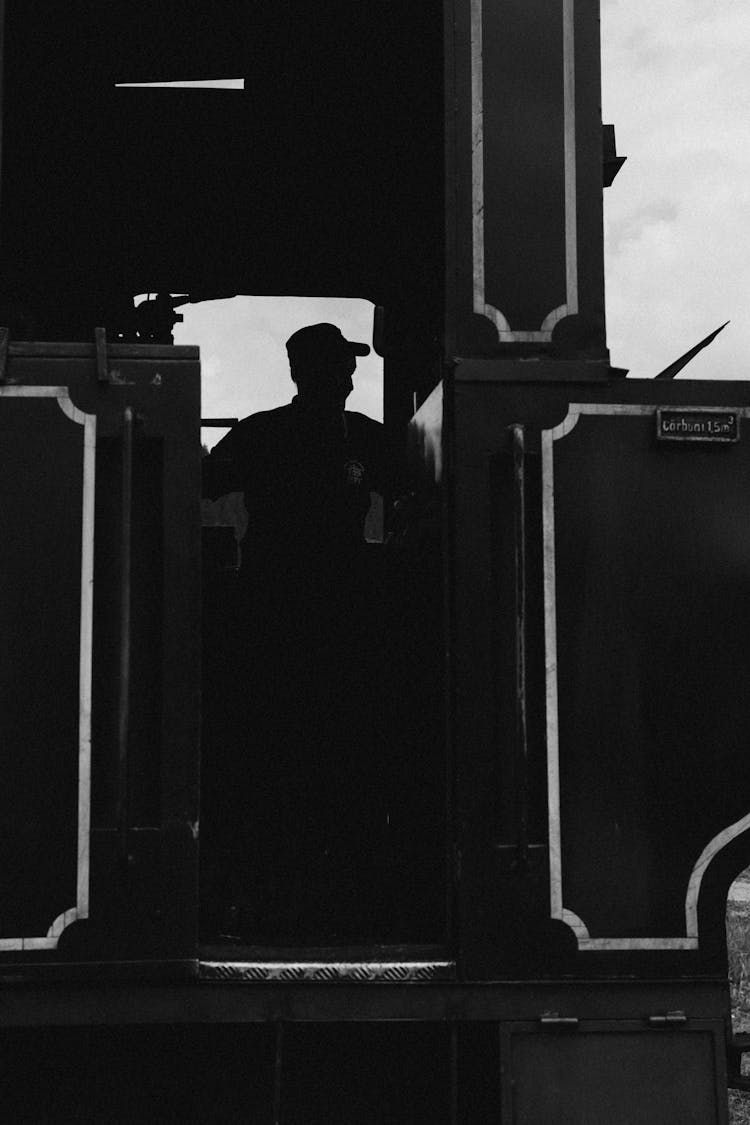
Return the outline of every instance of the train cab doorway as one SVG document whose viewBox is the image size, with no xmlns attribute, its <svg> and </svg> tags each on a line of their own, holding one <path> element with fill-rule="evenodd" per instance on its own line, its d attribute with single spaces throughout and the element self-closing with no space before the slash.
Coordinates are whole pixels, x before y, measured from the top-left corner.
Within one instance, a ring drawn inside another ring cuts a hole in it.
<svg viewBox="0 0 750 1125">
<path fill-rule="evenodd" d="M 381 427 L 388 462 L 385 488 L 371 494 L 356 574 L 341 572 L 339 589 L 322 597 L 313 583 L 306 594 L 291 586 L 271 620 L 262 608 L 264 590 L 249 589 L 242 563 L 253 555 L 253 520 L 238 492 L 203 501 L 203 720 L 201 788 L 201 929 L 204 946 L 222 948 L 222 956 L 243 957 L 243 948 L 442 946 L 446 927 L 446 773 L 443 718 L 442 569 L 434 512 L 424 521 L 405 453 L 406 436 Z M 200 343 L 203 357 L 203 456 L 218 446 L 232 420 L 288 405 L 295 392 L 284 344 L 304 324 L 335 323 L 347 338 L 373 345 L 375 307 L 365 300 L 240 297 L 185 306 L 175 335 Z M 374 348 L 358 362 L 346 408 L 379 424 L 383 414 L 383 361 Z"/>
</svg>

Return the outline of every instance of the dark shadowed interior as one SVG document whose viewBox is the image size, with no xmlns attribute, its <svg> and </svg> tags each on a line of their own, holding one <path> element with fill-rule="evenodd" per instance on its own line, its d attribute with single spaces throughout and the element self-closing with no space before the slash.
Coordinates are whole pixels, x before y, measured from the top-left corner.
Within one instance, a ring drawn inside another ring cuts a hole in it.
<svg viewBox="0 0 750 1125">
<path fill-rule="evenodd" d="M 105 325 L 109 339 L 132 339 L 133 297 L 142 293 L 183 294 L 194 301 L 241 293 L 363 296 L 383 308 L 386 425 L 401 437 L 415 397 L 436 381 L 443 301 L 443 17 L 438 0 L 417 0 L 406 7 L 340 0 L 249 3 L 245 0 L 85 3 L 39 7 L 10 0 L 6 14 L 0 318 L 13 339 L 91 340 L 94 326 Z M 269 647 L 240 634 L 232 572 L 223 569 L 220 536 L 207 534 L 204 585 L 203 878 L 207 936 L 236 932 L 264 944 L 389 941 L 438 941 L 444 930 L 445 778 L 442 754 L 439 544 L 426 549 L 410 532 L 390 548 L 368 547 L 366 594 L 348 629 L 334 623 L 328 671 L 297 652 L 293 627 L 273 640 L 276 662 L 268 665 Z M 244 89 L 115 88 L 117 83 L 244 78 Z"/>
<path fill-rule="evenodd" d="M 409 6 L 299 0 L 283 4 L 226 0 L 215 3 L 137 0 L 42 6 L 9 0 L 7 8 L 0 302 L 15 338 L 88 339 L 92 324 L 105 324 L 114 337 L 137 293 L 167 291 L 207 297 L 238 293 L 364 296 L 388 310 L 392 346 L 434 353 L 442 302 L 443 238 L 442 5 L 433 0 L 417 0 Z M 245 90 L 115 88 L 115 83 L 244 78 Z"/>
</svg>

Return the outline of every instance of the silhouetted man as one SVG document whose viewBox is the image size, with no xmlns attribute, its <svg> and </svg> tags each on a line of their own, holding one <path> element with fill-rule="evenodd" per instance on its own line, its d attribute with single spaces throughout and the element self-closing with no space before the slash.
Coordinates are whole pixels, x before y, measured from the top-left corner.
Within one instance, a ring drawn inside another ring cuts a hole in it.
<svg viewBox="0 0 750 1125">
<path fill-rule="evenodd" d="M 346 582 L 362 553 L 364 524 L 372 491 L 383 492 L 388 474 L 382 425 L 362 414 L 345 410 L 358 357 L 370 353 L 367 344 L 347 341 L 335 325 L 323 323 L 299 329 L 286 343 L 292 377 L 299 391 L 290 404 L 253 415 L 239 422 L 204 461 L 204 493 L 212 499 L 232 491 L 243 491 L 248 515 L 248 529 L 242 545 L 241 584 L 262 584 L 270 597 L 282 590 L 296 601 L 289 588 L 322 596 L 335 593 Z"/>
<path fill-rule="evenodd" d="M 312 910 L 328 915 L 325 893 L 358 897 L 352 857 L 368 834 L 360 810 L 377 736 L 383 661 L 384 619 L 363 535 L 371 491 L 386 491 L 389 472 L 381 423 L 345 408 L 358 358 L 370 352 L 366 344 L 347 341 L 335 325 L 323 323 L 301 328 L 286 341 L 291 371 L 298 393 L 290 404 L 242 419 L 204 460 L 204 493 L 210 498 L 242 490 L 249 518 L 234 601 L 220 653 L 207 653 L 206 709 L 217 708 L 208 755 L 218 762 L 217 826 L 228 841 L 219 847 L 232 854 L 234 888 L 226 894 L 241 906 L 241 929 L 255 939 L 280 940 L 298 925 L 300 909 L 312 927 Z"/>
</svg>

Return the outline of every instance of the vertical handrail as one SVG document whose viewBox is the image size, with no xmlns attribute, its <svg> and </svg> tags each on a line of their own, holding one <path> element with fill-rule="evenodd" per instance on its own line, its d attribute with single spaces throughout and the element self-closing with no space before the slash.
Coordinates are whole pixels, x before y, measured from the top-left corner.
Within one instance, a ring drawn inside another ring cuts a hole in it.
<svg viewBox="0 0 750 1125">
<path fill-rule="evenodd" d="M 6 327 L 0 327 L 0 384 L 5 383 L 8 370 L 9 346 L 9 329 Z"/>
<path fill-rule="evenodd" d="M 99 382 L 108 382 L 109 378 L 107 364 L 107 336 L 105 327 L 95 327 L 94 331 L 95 341 L 95 354 L 97 373 L 97 378 Z"/>
<path fill-rule="evenodd" d="M 133 419 L 134 413 L 133 408 L 129 406 L 124 410 L 121 479 L 121 539 L 119 661 L 117 792 L 117 827 L 120 858 L 124 863 L 128 863 L 129 796 L 128 751 L 130 704 L 131 626 L 132 508 Z"/>
<path fill-rule="evenodd" d="M 528 860 L 529 835 L 528 830 L 528 757 L 526 615 L 527 582 L 525 494 L 525 427 L 515 423 L 511 428 L 514 486 L 514 552 L 515 574 L 515 700 L 516 722 L 515 757 L 515 803 L 517 848 L 519 866 L 524 867 Z"/>
</svg>

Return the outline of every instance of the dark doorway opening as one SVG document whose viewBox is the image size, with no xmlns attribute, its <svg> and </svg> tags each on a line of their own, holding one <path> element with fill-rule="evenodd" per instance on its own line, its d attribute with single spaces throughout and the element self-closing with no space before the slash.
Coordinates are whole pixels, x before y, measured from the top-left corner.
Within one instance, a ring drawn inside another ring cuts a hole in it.
<svg viewBox="0 0 750 1125">
<path fill-rule="evenodd" d="M 423 520 L 415 503 L 404 435 L 391 445 L 393 485 L 386 495 L 374 494 L 355 571 L 344 569 L 324 589 L 281 552 L 276 565 L 289 568 L 289 583 L 261 590 L 246 581 L 256 530 L 239 491 L 204 502 L 204 649 L 201 842 L 201 902 L 203 943 L 222 948 L 221 956 L 250 957 L 253 949 L 438 945 L 444 941 L 446 922 L 446 773 L 443 728 L 442 564 L 438 520 Z M 372 305 L 367 335 L 362 332 L 365 302 L 311 300 L 308 308 L 300 298 L 235 298 L 226 316 L 245 315 L 244 337 L 251 352 L 254 332 L 259 357 L 237 367 L 238 322 L 222 336 L 228 351 L 218 354 L 192 323 L 188 305 L 179 332 L 205 352 L 204 421 L 237 417 L 284 402 L 292 392 L 283 339 L 305 323 L 340 322 L 347 336 L 372 337 Z M 373 352 L 354 375 L 355 393 L 345 405 L 382 417 L 382 362 Z M 216 444 L 214 426 L 203 428 L 204 446 Z M 216 319 L 231 302 L 209 302 Z M 278 472 L 284 473 L 288 451 L 279 449 Z M 291 302 L 291 320 L 281 314 L 284 300 Z"/>
</svg>

